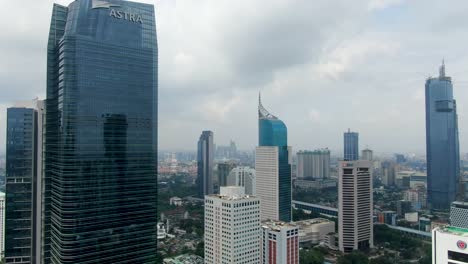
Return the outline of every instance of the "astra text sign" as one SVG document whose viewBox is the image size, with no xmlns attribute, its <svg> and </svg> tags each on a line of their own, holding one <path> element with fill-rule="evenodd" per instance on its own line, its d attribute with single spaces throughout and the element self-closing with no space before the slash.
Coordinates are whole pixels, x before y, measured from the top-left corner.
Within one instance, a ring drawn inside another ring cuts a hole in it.
<svg viewBox="0 0 468 264">
<path fill-rule="evenodd" d="M 112 9 L 110 11 L 110 16 L 118 19 L 122 19 L 127 20 L 133 22 L 143 24 L 142 17 L 140 14 L 130 13 L 129 12 Z"/>
</svg>

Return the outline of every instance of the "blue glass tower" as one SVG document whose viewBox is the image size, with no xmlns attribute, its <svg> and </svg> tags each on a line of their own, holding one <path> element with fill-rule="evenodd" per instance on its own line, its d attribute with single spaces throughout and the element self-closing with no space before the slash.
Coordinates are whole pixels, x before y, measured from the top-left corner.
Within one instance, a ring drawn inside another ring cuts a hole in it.
<svg viewBox="0 0 468 264">
<path fill-rule="evenodd" d="M 455 200 L 458 189 L 459 177 L 459 144 L 456 102 L 453 96 L 453 87 L 451 78 L 445 75 L 445 66 L 443 63 L 439 71 L 439 77 L 434 78 L 430 78 L 426 81 L 425 88 L 426 112 L 426 143 L 428 183 L 428 203 L 434 209 L 449 209 L 451 203 Z"/>
<path fill-rule="evenodd" d="M 210 195 L 214 193 L 213 176 L 214 155 L 213 136 L 214 136 L 212 131 L 203 131 L 200 137 L 198 142 L 197 161 L 197 178 L 198 196 L 203 199 L 205 195 Z"/>
<path fill-rule="evenodd" d="M 157 48 L 154 7 L 151 5 L 119 0 L 75 0 L 67 7 L 54 4 L 50 29 L 48 48 L 45 153 L 44 259 L 44 263 L 155 263 L 157 246 L 156 218 L 157 190 L 156 155 L 157 151 Z"/>
<path fill-rule="evenodd" d="M 287 143 L 287 127 L 282 121 L 268 112 L 263 106 L 261 102 L 261 98 L 259 96 L 259 108 L 258 112 L 259 118 L 259 146 L 271 146 L 278 147 L 278 194 L 279 218 L 278 220 L 287 222 L 291 222 L 291 202 L 292 198 L 291 185 L 291 165 L 289 161 L 289 149 Z"/>
<path fill-rule="evenodd" d="M 348 128 L 348 131 L 344 133 L 344 160 L 347 161 L 351 161 L 358 160 L 359 158 L 359 134 L 356 132 L 351 132 Z"/>
</svg>

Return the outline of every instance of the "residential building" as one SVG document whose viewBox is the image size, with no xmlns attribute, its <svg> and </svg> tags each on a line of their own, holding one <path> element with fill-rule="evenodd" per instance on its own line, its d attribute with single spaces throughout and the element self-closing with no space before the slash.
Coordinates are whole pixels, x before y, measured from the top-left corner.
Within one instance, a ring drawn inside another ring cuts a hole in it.
<svg viewBox="0 0 468 264">
<path fill-rule="evenodd" d="M 255 167 L 256 171 L 256 195 L 261 199 L 261 220 L 279 220 L 287 222 L 291 221 L 292 215 L 291 205 L 292 197 L 291 164 L 291 149 L 287 144 L 287 129 L 284 123 L 279 119 L 268 112 L 263 106 L 259 96 L 259 107 L 258 111 L 259 117 L 259 145 L 256 149 Z"/>
<path fill-rule="evenodd" d="M 293 222 L 299 229 L 299 243 L 308 243 L 317 244 L 321 242 L 325 242 L 326 236 L 331 233 L 335 233 L 335 222 L 326 219 L 320 218 L 313 219 L 309 219 L 300 221 Z"/>
<path fill-rule="evenodd" d="M 357 161 L 339 161 L 339 168 L 338 199 L 339 208 L 339 212 L 338 216 L 339 220 L 339 249 L 343 252 L 348 253 L 354 250 L 365 250 L 373 247 L 373 206 L 371 161 L 365 161 L 359 160 Z"/>
<path fill-rule="evenodd" d="M 214 193 L 213 174 L 214 159 L 213 152 L 213 131 L 203 131 L 199 139 L 198 144 L 197 166 L 198 174 L 197 179 L 198 193 L 199 197 L 203 197 Z"/>
<path fill-rule="evenodd" d="M 256 170 L 250 167 L 243 166 L 239 167 L 239 166 L 231 170 L 230 174 L 228 176 L 227 181 L 227 185 L 230 186 L 241 186 L 245 188 L 245 193 L 248 195 L 256 195 L 255 191 L 256 191 Z"/>
<path fill-rule="evenodd" d="M 352 161 L 360 159 L 359 158 L 359 134 L 356 132 L 351 132 L 349 128 L 348 131 L 344 133 L 344 160 L 348 161 Z"/>
<path fill-rule="evenodd" d="M 43 254 L 46 263 L 60 264 L 100 263 L 151 263 L 156 259 L 157 245 L 157 206 L 158 70 L 158 51 L 156 37 L 154 5 L 124 1 L 76 0 L 65 6 L 54 4 L 52 13 L 47 51 L 47 89 L 44 155 L 44 200 L 44 245 Z"/>
<path fill-rule="evenodd" d="M 43 101 L 29 101 L 7 109 L 6 162 L 6 193 L 3 199 L 2 221 L 5 225 L 2 231 L 2 247 L 4 247 L 5 263 L 17 263 L 26 264 L 40 262 L 40 254 L 37 250 L 41 248 L 41 197 L 42 165 L 43 119 L 44 115 Z"/>
<path fill-rule="evenodd" d="M 369 149 L 366 149 L 362 150 L 362 152 L 361 159 L 364 160 L 373 161 L 373 151 Z"/>
<path fill-rule="evenodd" d="M 260 216 L 260 201 L 257 197 L 246 195 L 243 187 L 233 186 L 225 187 L 221 186 L 219 195 L 215 194 L 205 196 L 205 235 L 204 239 L 205 245 L 204 251 L 205 263 L 209 264 L 230 263 L 235 263 L 256 264 L 260 262 L 261 231 Z"/>
<path fill-rule="evenodd" d="M 436 209 L 449 209 L 451 202 L 455 201 L 458 189 L 460 166 L 459 147 L 458 126 L 456 100 L 454 98 L 452 81 L 450 77 L 446 76 L 444 62 L 440 68 L 438 77 L 427 79 L 425 86 L 426 112 L 426 145 L 427 167 L 428 203 L 431 208 Z"/>
<path fill-rule="evenodd" d="M 295 225 L 289 223 L 278 221 L 266 221 L 262 223 L 262 234 L 263 244 L 262 242 L 261 261 L 262 264 L 280 264 L 284 263 L 293 264 L 299 264 L 299 228 Z"/>
<path fill-rule="evenodd" d="M 330 178 L 330 151 L 327 149 L 321 149 L 313 151 L 299 151 L 297 154 L 297 179 L 326 179 Z"/>
</svg>

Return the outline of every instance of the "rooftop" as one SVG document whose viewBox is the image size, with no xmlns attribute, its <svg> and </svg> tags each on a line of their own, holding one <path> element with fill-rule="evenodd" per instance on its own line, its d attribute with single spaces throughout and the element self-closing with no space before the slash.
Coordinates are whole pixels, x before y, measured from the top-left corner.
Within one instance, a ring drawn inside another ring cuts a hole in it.
<svg viewBox="0 0 468 264">
<path fill-rule="evenodd" d="M 267 221 L 262 222 L 262 227 L 265 228 L 269 228 L 275 231 L 279 231 L 284 228 L 296 228 L 297 226 L 291 223 L 284 222 L 280 221 L 267 220 Z"/>
</svg>

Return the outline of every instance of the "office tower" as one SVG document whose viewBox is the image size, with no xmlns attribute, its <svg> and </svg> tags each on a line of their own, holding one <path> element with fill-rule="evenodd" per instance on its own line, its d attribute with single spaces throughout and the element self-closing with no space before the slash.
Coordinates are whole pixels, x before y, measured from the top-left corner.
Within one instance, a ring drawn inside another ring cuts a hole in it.
<svg viewBox="0 0 468 264">
<path fill-rule="evenodd" d="M 256 194 L 261 200 L 261 220 L 279 220 L 287 222 L 291 221 L 292 214 L 291 205 L 292 198 L 291 185 L 291 149 L 287 144 L 287 129 L 284 123 L 279 119 L 268 112 L 262 105 L 260 96 L 259 99 L 259 106 L 258 110 L 259 118 L 259 145 L 256 149 L 255 165 L 256 173 Z"/>
<path fill-rule="evenodd" d="M 347 253 L 356 250 L 364 250 L 373 247 L 373 205 L 372 186 L 371 161 L 363 161 L 339 161 L 339 186 L 338 190 L 339 206 L 339 245 L 340 251 Z"/>
<path fill-rule="evenodd" d="M 48 48 L 45 153 L 45 200 L 44 255 L 45 263 L 153 263 L 156 257 L 157 243 L 157 166 L 157 93 L 158 74 L 157 61 L 158 55 L 155 25 L 155 14 L 153 5 L 125 1 L 75 0 L 67 7 L 55 4 L 52 11 Z"/>
<path fill-rule="evenodd" d="M 467 229 L 468 231 L 468 203 L 459 201 L 456 201 L 451 204 L 450 215 L 450 220 L 451 226 Z"/>
<path fill-rule="evenodd" d="M 440 226 L 432 230 L 432 264 L 460 263 L 468 263 L 468 255 L 467 251 L 468 239 L 468 231 L 467 229 L 449 226 Z"/>
<path fill-rule="evenodd" d="M 0 192 L 0 257 L 4 258 L 3 257 L 4 255 L 4 251 L 5 245 L 4 246 L 5 239 L 5 193 Z"/>
<path fill-rule="evenodd" d="M 213 131 L 203 131 L 199 139 L 198 143 L 197 168 L 198 174 L 197 178 L 198 194 L 202 199 L 205 195 L 209 195 L 214 193 L 213 175 L 214 158 L 213 153 L 214 155 L 213 138 Z"/>
<path fill-rule="evenodd" d="M 412 202 L 408 200 L 398 200 L 396 205 L 397 209 L 397 212 L 398 216 L 403 217 L 404 217 L 406 213 L 408 213 L 412 211 Z"/>
<path fill-rule="evenodd" d="M 237 167 L 232 170 L 228 176 L 227 181 L 227 185 L 230 186 L 241 186 L 245 188 L 245 193 L 248 195 L 256 195 L 255 191 L 256 189 L 256 170 L 250 167 Z"/>
<path fill-rule="evenodd" d="M 261 231 L 260 216 L 260 200 L 256 197 L 245 195 L 243 187 L 231 186 L 227 187 L 220 187 L 220 195 L 214 194 L 205 196 L 205 233 L 204 238 L 205 246 L 204 251 L 205 263 L 210 264 L 227 263 L 225 264 L 234 263 L 256 264 L 260 262 Z"/>
<path fill-rule="evenodd" d="M 398 166 L 394 163 L 390 161 L 386 161 L 382 162 L 382 184 L 386 186 L 391 186 L 395 185 L 396 181 L 396 176 L 398 168 Z"/>
<path fill-rule="evenodd" d="M 39 256 L 37 250 L 40 246 L 41 242 L 40 234 L 41 228 L 41 218 L 40 207 L 42 168 L 42 147 L 43 101 L 36 100 L 7 109 L 6 179 L 5 210 L 5 263 L 36 263 Z"/>
<path fill-rule="evenodd" d="M 218 171 L 217 169 L 218 175 L 218 183 L 220 187 L 223 186 L 228 186 L 228 177 L 231 172 L 236 166 L 237 165 L 233 162 L 227 161 L 226 162 L 222 162 L 218 163 Z"/>
<path fill-rule="evenodd" d="M 364 160 L 373 161 L 373 151 L 369 149 L 366 149 L 362 150 L 362 155 L 361 159 Z"/>
<path fill-rule="evenodd" d="M 297 179 L 325 179 L 330 178 L 330 151 L 327 149 L 320 149 L 313 151 L 299 151 L 297 154 Z"/>
<path fill-rule="evenodd" d="M 359 158 L 359 134 L 356 132 L 351 132 L 349 128 L 348 131 L 344 133 L 344 160 L 351 161 L 358 160 Z"/>
<path fill-rule="evenodd" d="M 299 264 L 299 228 L 295 225 L 289 223 L 278 221 L 267 221 L 262 223 L 262 260 L 261 264 L 279 263 Z"/>
<path fill-rule="evenodd" d="M 428 183 L 428 200 L 429 206 L 434 209 L 449 209 L 451 203 L 456 199 L 459 177 L 459 146 L 456 102 L 453 96 L 453 88 L 451 78 L 445 75 L 445 66 L 443 63 L 439 72 L 439 77 L 427 79 L 425 86 L 426 110 L 426 145 L 427 161 Z"/>
</svg>

